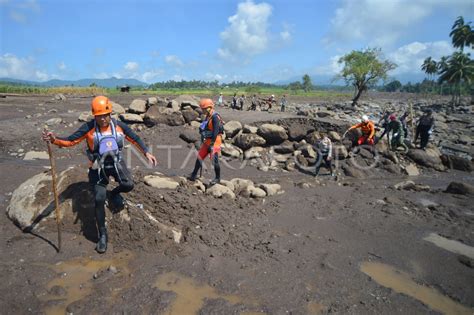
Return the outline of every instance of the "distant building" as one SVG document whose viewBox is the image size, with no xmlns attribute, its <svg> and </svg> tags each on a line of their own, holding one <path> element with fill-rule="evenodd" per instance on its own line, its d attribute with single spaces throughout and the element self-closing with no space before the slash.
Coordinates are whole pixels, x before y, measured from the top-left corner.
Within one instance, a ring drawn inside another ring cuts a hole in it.
<svg viewBox="0 0 474 315">
<path fill-rule="evenodd" d="M 125 86 L 120 87 L 120 91 L 123 92 L 124 92 L 128 93 L 130 90 L 130 86 L 125 85 Z"/>
</svg>

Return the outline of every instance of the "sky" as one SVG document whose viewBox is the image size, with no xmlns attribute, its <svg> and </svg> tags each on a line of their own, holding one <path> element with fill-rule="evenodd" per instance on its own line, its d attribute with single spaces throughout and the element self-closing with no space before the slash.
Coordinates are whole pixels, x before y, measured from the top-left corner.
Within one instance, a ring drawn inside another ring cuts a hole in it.
<svg viewBox="0 0 474 315">
<path fill-rule="evenodd" d="M 0 0 L 0 77 L 39 81 L 54 79 L 75 80 L 85 78 L 133 78 L 148 83 L 171 80 L 242 81 L 281 82 L 307 74 L 318 77 L 334 77 L 340 70 L 339 58 L 351 51 L 374 47 L 381 48 L 385 57 L 399 66 L 389 74 L 395 78 L 421 76 L 420 65 L 428 55 L 436 59 L 453 52 L 449 32 L 457 16 L 463 16 L 466 22 L 474 21 L 474 0 L 279 0 L 273 1 L 241 0 L 137 0 Z"/>
</svg>

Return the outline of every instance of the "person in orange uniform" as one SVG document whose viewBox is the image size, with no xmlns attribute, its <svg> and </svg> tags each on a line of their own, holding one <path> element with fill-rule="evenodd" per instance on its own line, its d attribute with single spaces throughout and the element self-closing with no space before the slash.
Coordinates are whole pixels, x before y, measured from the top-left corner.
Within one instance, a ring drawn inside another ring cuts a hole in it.
<svg viewBox="0 0 474 315">
<path fill-rule="evenodd" d="M 147 147 L 139 137 L 124 123 L 111 118 L 112 104 L 108 98 L 104 96 L 97 96 L 92 100 L 91 107 L 94 118 L 82 125 L 78 130 L 68 137 L 58 137 L 51 132 L 45 130 L 42 136 L 44 141 L 48 141 L 60 147 L 68 147 L 73 146 L 85 140 L 87 143 L 87 155 L 90 161 L 90 165 L 88 174 L 89 182 L 93 188 L 95 200 L 95 209 L 96 221 L 99 233 L 99 240 L 95 249 L 100 253 L 106 252 L 107 246 L 107 232 L 105 224 L 105 204 L 107 189 L 108 182 L 111 175 L 119 185 L 113 189 L 110 195 L 110 200 L 113 206 L 117 210 L 123 208 L 124 202 L 120 193 L 125 193 L 129 192 L 133 189 L 134 185 L 131 175 L 122 157 L 122 150 L 125 139 L 135 145 L 144 155 L 153 166 L 157 165 L 157 160 L 149 151 Z"/>
<path fill-rule="evenodd" d="M 362 136 L 358 137 L 357 143 L 358 145 L 367 144 L 372 145 L 374 144 L 375 128 L 374 123 L 370 120 L 369 119 L 367 115 L 363 115 L 362 118 L 362 122 L 352 126 L 343 134 L 343 138 L 345 137 L 347 133 L 351 130 L 360 128 L 362 132 Z"/>
<path fill-rule="evenodd" d="M 209 155 L 214 167 L 215 173 L 215 178 L 209 183 L 212 185 L 220 183 L 220 175 L 219 154 L 221 150 L 223 127 L 223 123 L 219 114 L 214 109 L 214 102 L 210 99 L 202 99 L 200 102 L 200 107 L 206 115 L 206 119 L 201 123 L 200 130 L 202 140 L 202 144 L 198 152 L 198 156 L 196 160 L 194 169 L 188 179 L 192 181 L 196 180 L 198 171 L 202 168 L 202 160 L 206 158 L 207 155 Z"/>
</svg>

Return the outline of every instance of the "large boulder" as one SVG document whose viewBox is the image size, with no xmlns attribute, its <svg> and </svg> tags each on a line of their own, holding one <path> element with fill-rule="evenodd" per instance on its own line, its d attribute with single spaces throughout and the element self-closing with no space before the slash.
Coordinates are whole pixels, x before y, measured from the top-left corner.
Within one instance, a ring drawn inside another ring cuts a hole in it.
<svg viewBox="0 0 474 315">
<path fill-rule="evenodd" d="M 234 139 L 234 145 L 235 145 L 243 150 L 247 150 L 254 146 L 262 146 L 266 143 L 265 139 L 255 134 L 238 134 Z"/>
<path fill-rule="evenodd" d="M 133 100 L 129 107 L 129 112 L 131 113 L 142 114 L 146 112 L 147 110 L 147 102 L 144 100 L 140 99 L 136 99 L 134 100 Z"/>
<path fill-rule="evenodd" d="M 181 111 L 181 112 L 186 123 L 190 123 L 198 119 L 200 115 L 194 110 L 190 108 L 189 109 L 185 109 Z"/>
<path fill-rule="evenodd" d="M 311 145 L 307 144 L 300 148 L 300 149 L 302 153 L 305 158 L 316 158 L 317 155 L 315 150 L 314 149 Z"/>
<path fill-rule="evenodd" d="M 147 126 L 153 126 L 157 124 L 165 124 L 171 126 L 177 126 L 184 125 L 185 121 L 183 116 L 180 111 L 176 112 L 169 108 L 158 107 L 156 106 L 151 106 L 147 112 L 144 117 L 144 121 Z"/>
<path fill-rule="evenodd" d="M 242 128 L 242 124 L 238 121 L 232 120 L 234 121 L 229 121 L 225 123 L 224 127 L 224 131 L 225 131 L 227 137 L 230 138 L 234 137 Z"/>
<path fill-rule="evenodd" d="M 119 118 L 123 121 L 127 123 L 142 123 L 144 122 L 143 118 L 139 115 L 138 114 L 124 113 L 125 114 L 120 114 Z"/>
<path fill-rule="evenodd" d="M 366 178 L 366 176 L 364 172 L 353 166 L 345 164 L 342 164 L 342 168 L 343 170 L 345 175 L 348 176 L 360 179 L 362 179 Z"/>
<path fill-rule="evenodd" d="M 333 145 L 333 155 L 336 159 L 341 160 L 347 158 L 348 154 L 347 148 L 343 145 Z"/>
<path fill-rule="evenodd" d="M 146 102 L 147 102 L 147 106 L 153 106 L 158 104 L 158 98 L 156 97 L 149 97 Z"/>
<path fill-rule="evenodd" d="M 281 154 L 286 154 L 294 152 L 294 147 L 293 143 L 287 140 L 284 141 L 284 142 L 279 145 L 273 147 L 274 151 L 275 152 Z"/>
<path fill-rule="evenodd" d="M 89 120 L 93 119 L 93 116 L 90 111 L 86 111 L 82 112 L 78 118 L 78 121 L 85 122 L 89 121 Z"/>
<path fill-rule="evenodd" d="M 8 218 L 21 228 L 32 228 L 44 220 L 46 222 L 51 218 L 55 218 L 55 206 L 54 197 L 51 193 L 52 185 L 52 178 L 48 172 L 42 172 L 28 179 L 13 191 L 11 199 L 6 211 Z M 86 215 L 87 210 L 93 211 L 93 199 L 90 195 L 89 185 L 87 181 L 86 174 L 82 168 L 71 167 L 57 175 L 57 188 L 59 203 L 59 213 L 62 219 L 67 215 L 72 216 L 74 207 L 74 212 L 81 211 Z"/>
<path fill-rule="evenodd" d="M 124 107 L 121 105 L 115 102 L 111 101 L 112 105 L 112 114 L 114 114 L 118 115 L 122 114 L 126 112 Z"/>
<path fill-rule="evenodd" d="M 307 133 L 307 128 L 304 126 L 297 124 L 292 124 L 288 129 L 288 136 L 289 140 L 294 141 L 299 141 L 305 138 Z"/>
<path fill-rule="evenodd" d="M 253 147 L 246 151 L 245 150 L 244 157 L 247 160 L 256 158 L 260 158 L 265 150 L 263 147 L 259 147 L 257 146 L 258 147 Z"/>
<path fill-rule="evenodd" d="M 179 185 L 179 183 L 174 180 L 170 178 L 160 176 L 156 175 L 148 175 L 144 177 L 144 181 L 146 185 L 159 189 L 176 189 Z"/>
<path fill-rule="evenodd" d="M 314 131 L 306 135 L 305 139 L 307 143 L 314 145 L 315 144 L 322 138 L 320 133 L 316 131 Z"/>
<path fill-rule="evenodd" d="M 444 170 L 444 167 L 438 151 L 430 148 L 425 151 L 418 149 L 410 149 L 407 155 L 415 162 L 420 165 L 431 168 L 441 171 Z"/>
<path fill-rule="evenodd" d="M 206 194 L 209 194 L 217 198 L 227 197 L 231 199 L 235 199 L 235 195 L 233 191 L 228 187 L 224 185 L 219 184 L 215 184 L 206 190 Z"/>
<path fill-rule="evenodd" d="M 442 155 L 441 158 L 443 162 L 443 164 L 447 166 L 448 168 L 463 171 L 470 172 L 474 169 L 472 161 L 465 158 L 454 155 Z"/>
<path fill-rule="evenodd" d="M 194 96 L 188 95 L 181 95 L 174 99 L 175 103 L 176 101 L 180 106 L 182 108 L 186 106 L 189 106 L 193 108 L 199 108 L 199 105 L 200 99 Z"/>
<path fill-rule="evenodd" d="M 279 194 L 283 194 L 284 192 L 279 184 L 260 184 L 259 187 L 265 191 L 267 196 L 271 196 Z"/>
<path fill-rule="evenodd" d="M 258 127 L 253 126 L 249 125 L 244 125 L 242 131 L 244 132 L 242 133 L 247 133 L 256 134 L 258 130 Z"/>
<path fill-rule="evenodd" d="M 410 164 L 405 167 L 405 171 L 408 176 L 416 176 L 420 175 L 420 173 L 417 167 L 413 164 Z"/>
<path fill-rule="evenodd" d="M 188 143 L 194 143 L 200 141 L 201 137 L 198 131 L 195 129 L 186 128 L 186 129 L 181 132 L 179 136 L 181 139 Z"/>
<path fill-rule="evenodd" d="M 334 142 L 338 142 L 341 141 L 341 136 L 335 131 L 329 131 L 328 133 L 328 137 Z"/>
<path fill-rule="evenodd" d="M 448 186 L 446 190 L 447 193 L 457 194 L 466 195 L 474 195 L 474 186 L 471 185 L 466 183 L 460 182 L 451 182 Z"/>
<path fill-rule="evenodd" d="M 266 143 L 270 145 L 279 144 L 288 139 L 288 136 L 285 129 L 281 126 L 274 124 L 262 124 L 258 129 L 257 134 L 263 138 L 265 139 Z"/>
<path fill-rule="evenodd" d="M 261 188 L 256 187 L 252 185 L 250 185 L 246 187 L 247 193 L 246 195 L 248 195 L 253 198 L 264 198 L 266 195 L 266 191 Z"/>
<path fill-rule="evenodd" d="M 223 143 L 221 147 L 222 154 L 225 156 L 227 156 L 235 158 L 239 158 L 242 153 L 242 151 L 241 149 L 237 147 L 227 143 Z"/>
<path fill-rule="evenodd" d="M 233 179 L 229 181 L 232 183 L 234 187 L 234 191 L 237 193 L 242 192 L 240 191 L 246 190 L 248 186 L 252 186 L 254 185 L 252 181 L 247 179 L 237 178 L 233 178 Z"/>
</svg>

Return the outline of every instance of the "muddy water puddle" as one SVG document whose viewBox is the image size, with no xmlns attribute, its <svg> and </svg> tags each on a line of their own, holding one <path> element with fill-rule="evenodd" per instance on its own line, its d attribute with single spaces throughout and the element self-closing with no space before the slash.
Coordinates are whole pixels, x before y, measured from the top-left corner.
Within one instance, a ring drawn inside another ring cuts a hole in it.
<svg viewBox="0 0 474 315">
<path fill-rule="evenodd" d="M 424 240 L 432 243 L 439 247 L 451 252 L 458 254 L 464 255 L 474 260 L 474 247 L 469 246 L 457 241 L 446 238 L 432 232 L 431 234 L 424 238 Z"/>
<path fill-rule="evenodd" d="M 57 272 L 58 276 L 48 283 L 46 287 L 49 293 L 43 296 L 38 296 L 41 301 L 46 302 L 46 306 L 44 312 L 48 315 L 66 314 L 66 309 L 68 305 L 74 302 L 79 301 L 91 294 L 93 286 L 94 277 L 96 277 L 102 272 L 116 273 L 125 276 L 129 274 L 128 265 L 132 255 L 130 252 L 122 252 L 115 255 L 112 259 L 102 260 L 95 260 L 87 258 L 76 258 L 68 261 L 64 261 L 48 267 Z"/>
<path fill-rule="evenodd" d="M 255 306 L 255 302 L 246 300 L 237 295 L 228 295 L 219 293 L 215 288 L 205 284 L 200 284 L 193 279 L 173 272 L 171 272 L 160 275 L 155 284 L 155 287 L 163 291 L 171 291 L 175 293 L 176 297 L 173 303 L 169 307 L 165 314 L 169 315 L 198 314 L 198 311 L 203 307 L 205 299 L 216 299 L 220 298 L 225 300 L 232 304 L 250 304 Z M 263 314 L 265 313 L 253 312 L 244 312 L 240 315 L 247 314 Z"/>
<path fill-rule="evenodd" d="M 406 294 L 407 295 L 418 300 L 433 310 L 446 314 L 473 314 L 474 310 L 460 304 L 448 297 L 442 294 L 435 289 L 421 285 L 415 282 L 409 274 L 396 269 L 391 266 L 380 263 L 369 262 L 365 262 L 361 264 L 360 270 L 381 285 L 391 289 L 398 293 Z"/>
</svg>

